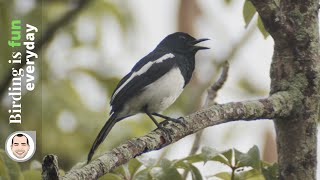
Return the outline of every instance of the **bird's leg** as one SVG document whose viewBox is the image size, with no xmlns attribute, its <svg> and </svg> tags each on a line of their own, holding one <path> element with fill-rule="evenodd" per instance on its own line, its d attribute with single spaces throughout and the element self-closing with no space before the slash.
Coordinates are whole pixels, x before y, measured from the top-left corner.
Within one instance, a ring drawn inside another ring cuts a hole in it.
<svg viewBox="0 0 320 180">
<path fill-rule="evenodd" d="M 180 123 L 185 119 L 182 117 L 177 118 L 173 118 L 157 113 L 153 113 L 151 114 L 162 118 L 166 120 L 167 121 L 172 121 L 176 123 Z M 162 124 L 161 122 L 160 124 Z"/>
<path fill-rule="evenodd" d="M 152 115 L 153 114 L 149 114 L 151 113 L 149 112 L 145 109 L 144 111 L 154 123 L 158 128 L 162 128 L 160 125 Z"/>
<path fill-rule="evenodd" d="M 145 108 L 144 111 L 149 117 L 156 125 L 156 126 L 164 132 L 165 132 L 165 133 L 171 143 L 172 140 L 170 136 L 170 134 L 167 129 L 166 129 L 161 125 L 157 122 L 150 112 Z"/>
</svg>

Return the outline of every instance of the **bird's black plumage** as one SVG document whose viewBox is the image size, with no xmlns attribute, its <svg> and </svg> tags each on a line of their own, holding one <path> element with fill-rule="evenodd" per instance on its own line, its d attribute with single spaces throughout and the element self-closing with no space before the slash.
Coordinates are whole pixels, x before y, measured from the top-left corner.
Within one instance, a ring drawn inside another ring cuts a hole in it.
<svg viewBox="0 0 320 180">
<path fill-rule="evenodd" d="M 115 123 L 127 117 L 140 113 L 146 113 L 160 129 L 161 128 L 152 115 L 155 115 L 169 120 L 169 117 L 157 114 L 172 104 L 180 94 L 185 86 L 190 80 L 195 67 L 195 55 L 197 51 L 204 49 L 208 49 L 207 47 L 197 46 L 195 44 L 209 39 L 196 39 L 186 33 L 178 32 L 169 35 L 161 41 L 157 47 L 150 53 L 140 60 L 122 80 L 119 83 L 113 93 L 110 101 L 111 109 L 109 119 L 99 133 L 91 148 L 91 149 L 88 155 L 88 162 L 90 161 L 94 153 L 94 152 L 103 141 L 111 130 Z"/>
<path fill-rule="evenodd" d="M 110 113 L 116 112 L 120 109 L 121 109 L 125 102 L 126 102 L 132 97 L 142 92 L 143 88 L 150 84 L 162 76 L 166 73 L 174 66 L 176 62 L 174 61 L 166 61 L 162 63 L 158 63 L 157 66 L 152 66 L 145 72 L 143 76 L 136 76 L 131 80 L 114 96 L 117 91 L 125 82 L 132 73 L 140 70 L 142 66 L 142 64 L 136 65 L 126 77 L 124 81 L 120 81 L 119 85 L 118 85 L 113 94 L 110 103 L 112 109 Z M 141 60 L 155 60 L 165 55 L 165 52 L 156 52 L 154 51 L 148 55 Z M 145 62 L 144 65 L 146 64 Z"/>
</svg>

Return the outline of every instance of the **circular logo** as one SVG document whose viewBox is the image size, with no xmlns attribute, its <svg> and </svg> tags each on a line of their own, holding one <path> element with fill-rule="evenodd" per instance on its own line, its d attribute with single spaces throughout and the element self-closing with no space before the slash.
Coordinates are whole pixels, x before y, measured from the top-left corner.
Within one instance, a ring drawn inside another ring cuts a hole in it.
<svg viewBox="0 0 320 180">
<path fill-rule="evenodd" d="M 5 149 L 8 156 L 13 160 L 17 162 L 24 162 L 30 159 L 34 154 L 36 149 L 35 144 L 35 136 L 32 137 L 32 135 L 26 132 L 20 131 L 19 132 L 15 132 L 8 136 L 7 141 L 6 139 Z"/>
</svg>

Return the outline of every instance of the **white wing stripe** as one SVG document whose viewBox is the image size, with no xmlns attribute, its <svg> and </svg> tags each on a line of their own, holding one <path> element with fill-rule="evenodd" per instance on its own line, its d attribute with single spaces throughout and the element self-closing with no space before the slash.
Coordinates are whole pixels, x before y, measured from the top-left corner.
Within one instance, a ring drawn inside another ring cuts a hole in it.
<svg viewBox="0 0 320 180">
<path fill-rule="evenodd" d="M 125 87 L 125 85 L 129 83 L 134 77 L 139 76 L 148 71 L 151 66 L 156 63 L 160 63 L 168 59 L 175 57 L 172 53 L 168 53 L 170 54 L 166 54 L 161 57 L 155 61 L 151 61 L 147 63 L 140 69 L 138 70 L 140 71 L 134 72 L 133 72 L 129 78 L 116 90 L 112 97 L 112 101 L 116 95 Z"/>
</svg>

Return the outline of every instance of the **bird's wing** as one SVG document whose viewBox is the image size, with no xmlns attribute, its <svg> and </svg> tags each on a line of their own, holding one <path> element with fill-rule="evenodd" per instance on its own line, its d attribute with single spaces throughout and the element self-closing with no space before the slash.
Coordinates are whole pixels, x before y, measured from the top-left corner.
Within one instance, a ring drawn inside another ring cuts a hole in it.
<svg viewBox="0 0 320 180">
<path fill-rule="evenodd" d="M 123 84 L 125 84 L 128 79 L 130 78 L 133 73 L 138 71 L 145 65 L 150 61 L 155 61 L 162 56 L 166 54 L 165 53 L 161 53 L 156 51 L 153 51 L 137 62 L 135 65 L 127 75 L 122 78 L 118 84 L 113 92 L 111 97 L 111 101 L 110 104 L 112 104 L 112 102 L 115 97 L 115 96 Z"/>
<path fill-rule="evenodd" d="M 177 65 L 176 64 L 175 56 L 171 53 L 154 52 L 149 54 L 142 59 L 132 68 L 131 72 L 124 77 L 119 83 L 113 93 L 110 103 L 112 108 L 111 113 L 116 111 L 123 106 L 125 102 L 134 96 L 142 92 L 145 87 L 160 78 L 172 68 Z"/>
</svg>

